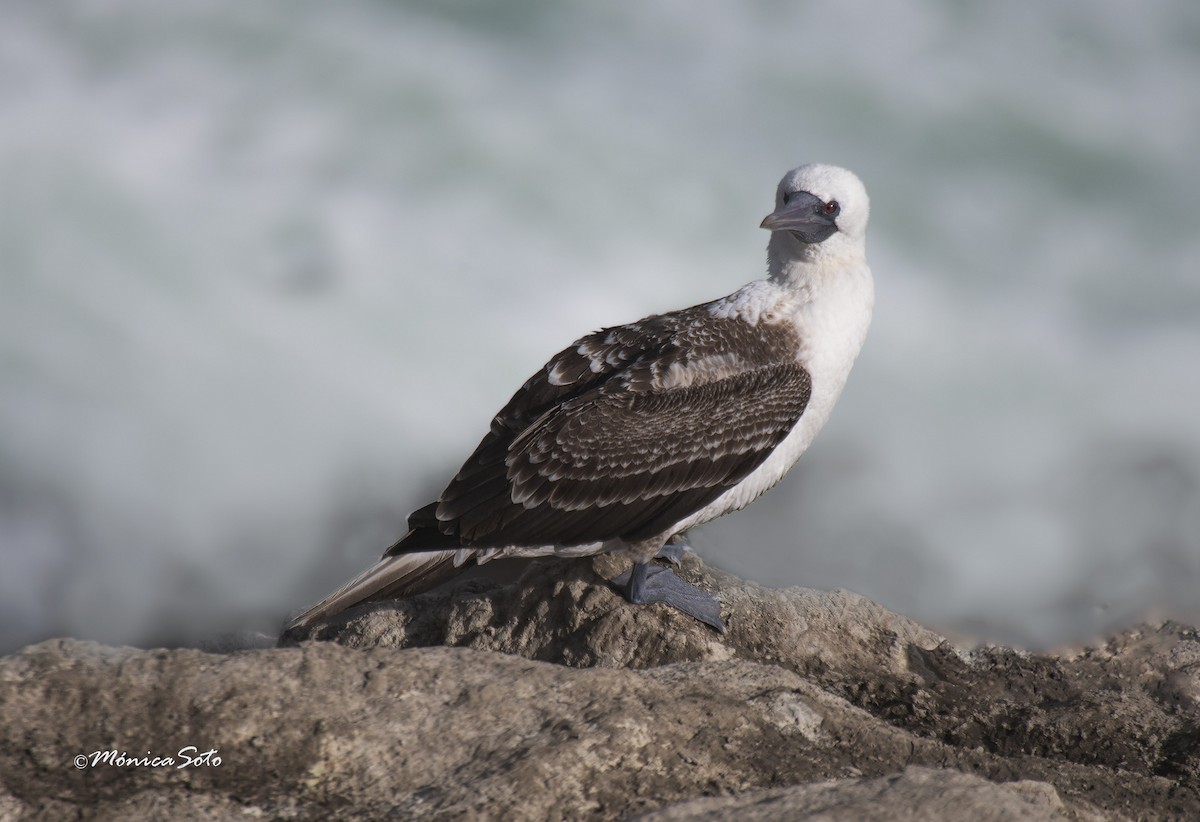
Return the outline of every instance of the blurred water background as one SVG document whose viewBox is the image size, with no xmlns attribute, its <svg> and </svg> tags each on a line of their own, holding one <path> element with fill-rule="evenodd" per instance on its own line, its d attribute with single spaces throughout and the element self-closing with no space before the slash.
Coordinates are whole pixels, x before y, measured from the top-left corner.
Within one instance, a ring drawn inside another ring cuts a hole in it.
<svg viewBox="0 0 1200 822">
<path fill-rule="evenodd" d="M 718 565 L 767 584 L 850 588 L 943 631 L 1040 647 L 1077 641 L 1156 612 L 1196 617 L 1200 579 L 1200 6 L 1190 0 L 1034 4 L 637 2 L 206 2 L 9 0 L 0 13 L 0 652 L 56 634 L 138 644 L 198 642 L 224 629 L 268 630 L 372 561 L 457 467 L 513 390 L 552 353 L 586 331 L 719 296 L 763 274 L 766 233 L 757 228 L 784 170 L 813 159 L 854 168 L 874 197 L 869 253 L 879 293 L 873 331 L 833 420 L 791 476 L 762 502 L 693 534 L 696 550 Z"/>
</svg>

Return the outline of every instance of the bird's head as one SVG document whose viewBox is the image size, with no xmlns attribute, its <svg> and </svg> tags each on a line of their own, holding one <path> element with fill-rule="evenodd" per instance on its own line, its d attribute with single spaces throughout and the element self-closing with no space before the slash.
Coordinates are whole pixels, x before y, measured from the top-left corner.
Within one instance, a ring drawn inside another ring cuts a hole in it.
<svg viewBox="0 0 1200 822">
<path fill-rule="evenodd" d="M 815 163 L 798 167 L 785 174 L 777 188 L 775 210 L 762 221 L 761 227 L 772 231 L 771 250 L 775 258 L 796 260 L 832 256 L 862 256 L 865 252 L 865 236 L 869 213 L 869 201 L 865 188 L 856 175 L 843 168 Z"/>
</svg>

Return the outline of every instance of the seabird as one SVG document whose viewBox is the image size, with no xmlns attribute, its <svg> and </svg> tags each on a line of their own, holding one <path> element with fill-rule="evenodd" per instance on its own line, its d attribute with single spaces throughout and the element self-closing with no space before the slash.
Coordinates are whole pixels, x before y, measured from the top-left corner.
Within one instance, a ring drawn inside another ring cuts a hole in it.
<svg viewBox="0 0 1200 822">
<path fill-rule="evenodd" d="M 742 508 L 776 484 L 804 452 L 828 418 L 865 339 L 873 310 L 873 280 L 864 255 L 870 202 L 863 184 L 850 170 L 811 163 L 789 171 L 778 184 L 774 210 L 760 225 L 771 232 L 767 250 L 768 275 L 720 299 L 588 334 L 554 356 L 524 384 L 494 418 L 489 431 L 437 500 L 410 514 L 407 531 L 374 566 L 293 620 L 288 629 L 306 625 L 364 601 L 415 594 L 436 586 L 470 565 L 504 557 L 586 556 L 608 551 L 629 553 L 633 568 L 613 581 L 632 604 L 664 602 L 720 630 L 725 630 L 717 600 L 651 560 L 673 553 L 668 541 L 690 528 Z"/>
</svg>

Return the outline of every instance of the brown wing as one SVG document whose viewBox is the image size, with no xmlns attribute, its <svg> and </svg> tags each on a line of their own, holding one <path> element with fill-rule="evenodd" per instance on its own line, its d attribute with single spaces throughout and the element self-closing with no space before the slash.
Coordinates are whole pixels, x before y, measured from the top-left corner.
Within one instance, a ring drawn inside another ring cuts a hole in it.
<svg viewBox="0 0 1200 822">
<path fill-rule="evenodd" d="M 427 542 L 485 547 L 583 544 L 618 537 L 631 541 L 656 535 L 715 499 L 757 467 L 794 426 L 807 405 L 811 387 L 808 373 L 795 361 L 794 349 L 737 320 L 715 336 L 711 325 L 694 322 L 703 306 L 592 334 L 559 354 L 521 388 L 494 420 L 491 430 L 436 503 L 415 512 L 409 523 L 417 531 L 392 551 L 425 550 Z M 679 369 L 689 369 L 686 379 L 679 379 Z M 739 342 L 737 357 L 728 347 Z"/>
</svg>

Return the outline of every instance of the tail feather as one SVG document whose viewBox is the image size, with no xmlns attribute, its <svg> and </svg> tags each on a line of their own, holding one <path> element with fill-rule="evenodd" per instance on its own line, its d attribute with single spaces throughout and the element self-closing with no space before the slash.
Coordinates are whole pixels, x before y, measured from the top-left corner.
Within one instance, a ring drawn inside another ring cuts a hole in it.
<svg viewBox="0 0 1200 822">
<path fill-rule="evenodd" d="M 460 572 L 462 562 L 455 563 L 456 550 L 432 550 L 384 556 L 379 562 L 292 620 L 285 631 L 306 626 L 320 619 L 335 615 L 353 606 L 370 600 L 410 595 L 429 590 Z"/>
</svg>

